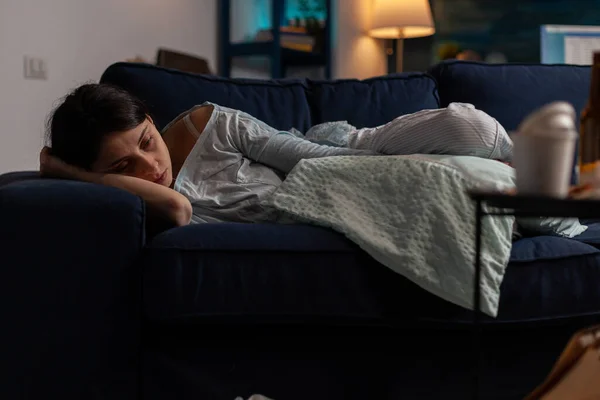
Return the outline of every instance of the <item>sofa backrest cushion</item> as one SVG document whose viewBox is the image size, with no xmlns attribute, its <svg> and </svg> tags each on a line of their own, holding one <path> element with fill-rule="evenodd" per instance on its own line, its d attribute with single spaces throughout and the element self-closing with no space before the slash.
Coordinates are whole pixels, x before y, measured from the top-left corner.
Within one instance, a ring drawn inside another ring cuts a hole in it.
<svg viewBox="0 0 600 400">
<path fill-rule="evenodd" d="M 589 93 L 590 75 L 590 68 L 584 66 L 554 65 L 488 64 L 460 61 L 439 63 L 429 71 L 437 80 L 441 106 L 445 107 L 452 102 L 464 102 L 473 104 L 498 120 L 509 132 L 516 129 L 521 121 L 531 112 L 547 103 L 560 100 L 570 102 L 579 113 L 585 105 Z"/>
<path fill-rule="evenodd" d="M 419 73 L 408 74 L 396 74 L 364 80 L 309 81 L 308 97 L 311 108 L 313 124 L 334 121 L 346 121 L 358 127 L 373 127 L 386 123 L 399 116 L 425 109 L 439 108 L 434 79 L 427 74 Z"/>
<path fill-rule="evenodd" d="M 285 130 L 293 127 L 303 131 L 311 127 L 311 118 L 308 104 L 305 94 L 306 84 L 305 80 L 271 80 L 267 81 L 244 79 L 229 79 L 211 76 L 199 75 L 153 66 L 148 64 L 116 63 L 109 67 L 101 77 L 101 82 L 115 84 L 128 90 L 147 104 L 154 119 L 160 129 L 183 112 L 196 105 L 208 101 L 224 106 L 244 111 L 278 129 Z"/>
</svg>

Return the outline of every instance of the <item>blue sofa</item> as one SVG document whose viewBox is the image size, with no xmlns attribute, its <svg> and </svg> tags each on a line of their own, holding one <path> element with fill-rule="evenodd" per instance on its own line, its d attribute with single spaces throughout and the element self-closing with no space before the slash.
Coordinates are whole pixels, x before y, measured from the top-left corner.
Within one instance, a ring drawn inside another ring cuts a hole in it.
<svg viewBox="0 0 600 400">
<path fill-rule="evenodd" d="M 161 232 L 146 226 L 144 201 L 121 190 L 84 183 L 39 178 L 34 172 L 4 174 L 0 179 L 0 252 L 3 256 L 0 271 L 0 313 L 3 317 L 0 398 L 121 399 L 232 399 L 260 393 L 278 400 L 439 398 L 463 399 L 473 392 L 474 375 L 479 376 L 479 392 L 484 399 L 519 399 L 541 382 L 569 338 L 578 329 L 600 321 L 600 226 L 589 220 L 590 229 L 576 240 L 553 237 L 530 237 L 516 240 L 503 284 L 498 318 L 483 318 L 481 351 L 473 356 L 472 313 L 441 300 L 377 263 L 339 233 L 313 226 L 227 223 L 188 226 Z M 498 119 L 510 132 L 532 110 L 552 100 L 567 100 L 580 111 L 587 99 L 590 69 L 584 66 L 492 65 L 452 61 L 433 67 L 429 72 L 386 76 L 363 81 L 349 80 L 322 82 L 303 80 L 255 81 L 199 76 L 143 65 L 119 63 L 108 68 L 100 80 L 124 86 L 147 102 L 159 128 L 187 108 L 207 100 L 244 110 L 280 129 L 303 129 L 324 121 L 347 120 L 358 127 L 381 124 L 397 116 L 427 108 L 442 107 L 453 101 L 470 102 Z"/>
</svg>

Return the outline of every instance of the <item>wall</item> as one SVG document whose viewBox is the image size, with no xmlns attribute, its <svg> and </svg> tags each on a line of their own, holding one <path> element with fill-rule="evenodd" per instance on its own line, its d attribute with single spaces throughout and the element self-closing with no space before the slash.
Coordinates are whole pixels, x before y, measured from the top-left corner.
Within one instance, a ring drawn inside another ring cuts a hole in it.
<svg viewBox="0 0 600 400">
<path fill-rule="evenodd" d="M 383 41 L 374 39 L 366 35 L 371 19 L 371 9 L 372 1 L 366 0 L 335 0 L 334 15 L 336 16 L 333 47 L 334 51 L 334 78 L 354 78 L 363 79 L 382 75 L 387 73 L 387 63 L 384 51 Z"/>
<path fill-rule="evenodd" d="M 50 1 L 30 0 L 0 0 L 0 7 L 0 173 L 15 170 L 38 169 L 38 154 L 43 142 L 45 118 L 58 98 L 77 85 L 90 80 L 97 80 L 109 64 L 138 55 L 150 60 L 154 60 L 157 47 L 165 46 L 200 55 L 208 59 L 212 68 L 216 69 L 216 0 L 54 0 Z M 48 66 L 48 80 L 24 80 L 23 75 L 23 55 L 45 58 Z"/>
<path fill-rule="evenodd" d="M 86 81 L 97 80 L 109 64 L 138 55 L 153 61 L 157 47 L 166 46 L 200 55 L 208 59 L 212 69 L 216 71 L 217 31 L 217 0 L 54 0 L 50 1 L 28 0 L 0 0 L 0 7 L 0 162 L 0 173 L 15 170 L 37 169 L 39 150 L 43 144 L 45 119 L 58 98 L 64 95 L 72 88 Z M 382 43 L 364 35 L 370 16 L 370 0 L 334 0 L 334 78 L 366 78 L 384 74 L 386 66 Z M 255 28 L 256 23 L 263 24 L 268 20 L 268 10 L 260 5 L 267 0 L 233 0 L 237 2 L 233 17 L 237 28 L 232 34 L 233 38 L 241 39 Z M 45 58 L 48 66 L 48 81 L 24 80 L 23 75 L 23 55 Z M 268 77 L 268 70 L 257 71 L 236 68 L 233 76 Z M 322 70 L 290 70 L 292 76 L 322 77 Z"/>
</svg>

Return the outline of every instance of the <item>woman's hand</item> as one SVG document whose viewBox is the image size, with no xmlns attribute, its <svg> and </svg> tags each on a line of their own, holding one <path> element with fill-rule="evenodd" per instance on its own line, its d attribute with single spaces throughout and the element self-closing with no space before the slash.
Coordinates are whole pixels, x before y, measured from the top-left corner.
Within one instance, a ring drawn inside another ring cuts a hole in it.
<svg viewBox="0 0 600 400">
<path fill-rule="evenodd" d="M 51 154 L 51 148 L 45 146 L 40 153 L 40 171 L 42 176 L 46 177 L 68 179 L 80 180 L 81 176 L 84 171 L 81 169 L 68 164 L 63 161 L 59 158 Z"/>
</svg>

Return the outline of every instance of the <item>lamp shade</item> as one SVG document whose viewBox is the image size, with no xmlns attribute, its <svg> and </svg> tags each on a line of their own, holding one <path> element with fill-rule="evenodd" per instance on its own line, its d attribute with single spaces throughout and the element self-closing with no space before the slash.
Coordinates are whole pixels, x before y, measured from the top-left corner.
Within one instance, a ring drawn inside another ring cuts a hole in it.
<svg viewBox="0 0 600 400">
<path fill-rule="evenodd" d="M 373 17 L 369 35 L 376 38 L 390 39 L 409 38 L 413 38 L 427 36 L 434 34 L 435 30 L 429 0 L 374 0 Z"/>
</svg>

